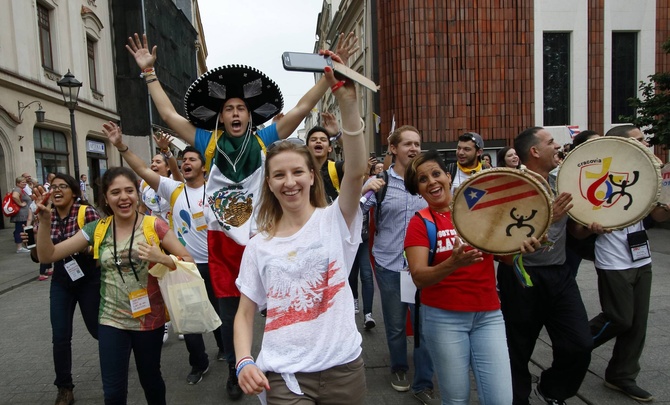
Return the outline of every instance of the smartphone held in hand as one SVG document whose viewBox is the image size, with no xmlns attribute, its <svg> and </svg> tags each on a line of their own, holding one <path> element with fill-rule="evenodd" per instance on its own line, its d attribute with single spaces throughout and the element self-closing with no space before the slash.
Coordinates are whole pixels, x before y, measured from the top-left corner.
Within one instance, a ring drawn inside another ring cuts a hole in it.
<svg viewBox="0 0 670 405">
<path fill-rule="evenodd" d="M 26 247 L 29 249 L 36 247 L 35 237 L 34 230 L 33 226 L 28 226 L 24 228 L 24 232 L 27 234 L 28 238 L 26 242 Z"/>
</svg>

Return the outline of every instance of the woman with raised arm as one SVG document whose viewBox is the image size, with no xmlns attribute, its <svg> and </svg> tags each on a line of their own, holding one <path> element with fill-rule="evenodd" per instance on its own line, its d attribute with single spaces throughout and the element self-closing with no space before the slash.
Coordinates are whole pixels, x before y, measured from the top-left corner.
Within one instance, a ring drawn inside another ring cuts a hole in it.
<svg viewBox="0 0 670 405">
<path fill-rule="evenodd" d="M 258 219 L 260 233 L 251 239 L 244 253 L 240 274 L 236 283 L 242 294 L 235 322 L 235 346 L 240 387 L 248 394 L 265 394 L 269 404 L 284 404 L 302 398 L 318 403 L 325 401 L 352 404 L 361 404 L 365 393 L 364 365 L 361 355 L 361 337 L 352 314 L 353 295 L 346 281 L 360 241 L 362 217 L 359 207 L 360 191 L 367 167 L 363 122 L 358 111 L 356 94 L 353 82 L 336 81 L 332 69 L 326 67 L 326 76 L 341 111 L 345 164 L 345 172 L 338 197 L 331 206 L 327 206 L 322 182 L 311 154 L 301 141 L 290 139 L 276 142 L 268 148 Z M 251 355 L 254 313 L 260 308 L 268 308 L 261 350 L 256 363 Z M 324 379 L 330 382 L 325 387 L 319 382 Z"/>
<path fill-rule="evenodd" d="M 172 257 L 164 253 L 162 248 L 185 260 L 193 260 L 163 219 L 142 214 L 137 211 L 139 196 L 137 177 L 128 167 L 112 167 L 102 176 L 102 190 L 104 198 L 104 211 L 109 217 L 88 223 L 71 238 L 54 245 L 50 236 L 50 208 L 38 203 L 41 224 L 37 233 L 37 250 L 39 259 L 44 262 L 55 262 L 92 246 L 94 258 L 99 259 L 101 267 L 101 278 L 98 339 L 101 372 L 105 404 L 125 404 L 127 400 L 129 359 L 132 351 L 140 380 L 148 404 L 166 404 L 165 386 L 160 369 L 160 361 L 166 310 L 156 279 L 147 272 L 153 264 L 161 263 L 172 269 L 177 268 Z M 38 191 L 37 202 L 41 199 Z"/>
</svg>

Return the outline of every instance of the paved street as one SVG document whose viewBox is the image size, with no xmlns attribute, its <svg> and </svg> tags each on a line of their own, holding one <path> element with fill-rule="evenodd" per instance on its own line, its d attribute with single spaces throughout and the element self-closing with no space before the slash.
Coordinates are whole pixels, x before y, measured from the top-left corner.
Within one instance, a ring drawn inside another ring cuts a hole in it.
<svg viewBox="0 0 670 405">
<path fill-rule="evenodd" d="M 52 358 L 49 313 L 49 281 L 37 281 L 38 265 L 31 262 L 27 254 L 16 254 L 11 230 L 0 230 L 0 404 L 52 404 L 56 396 Z M 654 394 L 656 404 L 670 404 L 670 242 L 670 230 L 655 229 L 650 231 L 654 263 L 654 277 L 647 343 L 642 360 L 642 371 L 638 379 L 640 385 Z M 212 404 L 229 403 L 225 391 L 226 367 L 224 363 L 212 361 L 209 372 L 199 385 L 191 386 L 186 383 L 185 378 L 190 369 L 188 365 L 188 354 L 183 343 L 172 333 L 163 348 L 162 371 L 167 385 L 168 404 Z M 383 324 L 377 290 L 374 314 L 378 323 L 376 328 L 368 332 L 362 331 L 368 390 L 366 404 L 418 404 L 409 393 L 397 393 L 391 389 Z M 78 312 L 76 312 L 73 342 L 73 369 L 76 405 L 102 404 L 102 390 L 99 371 L 97 342 L 88 335 Z M 590 369 L 577 398 L 569 399 L 568 404 L 634 404 L 634 401 L 603 387 L 602 380 L 612 347 L 610 343 L 594 351 Z M 580 269 L 578 279 L 589 316 L 595 315 L 599 310 L 595 272 L 591 262 L 585 262 Z M 549 365 L 551 352 L 547 335 L 543 333 L 534 353 L 532 366 L 535 373 Z M 129 404 L 145 404 L 134 366 L 131 360 L 129 392 Z M 216 356 L 216 346 L 211 334 L 206 339 L 209 355 Z M 257 352 L 263 317 L 257 317 Z M 257 404 L 256 398 L 246 397 L 239 404 Z M 474 388 L 472 403 L 477 403 Z M 356 319 L 361 325 L 362 313 Z"/>
</svg>

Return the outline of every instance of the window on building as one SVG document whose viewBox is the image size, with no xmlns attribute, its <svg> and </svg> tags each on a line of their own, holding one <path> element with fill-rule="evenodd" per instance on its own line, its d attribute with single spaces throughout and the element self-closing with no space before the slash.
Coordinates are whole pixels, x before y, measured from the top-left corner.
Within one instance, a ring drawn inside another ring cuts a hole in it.
<svg viewBox="0 0 670 405">
<path fill-rule="evenodd" d="M 611 73 L 612 77 L 611 98 L 612 105 L 611 118 L 613 123 L 618 123 L 625 122 L 620 118 L 623 116 L 635 116 L 635 111 L 629 104 L 628 99 L 637 96 L 637 40 L 638 34 L 635 32 L 613 32 L 612 37 L 612 64 Z"/>
<path fill-rule="evenodd" d="M 88 62 L 89 78 L 90 88 L 97 91 L 96 68 L 96 51 L 95 53 L 97 42 L 94 40 L 87 36 L 87 52 Z"/>
<path fill-rule="evenodd" d="M 566 125 L 570 123 L 570 33 L 543 33 L 543 126 Z"/>
<path fill-rule="evenodd" d="M 42 66 L 51 70 L 54 70 L 53 62 L 50 19 L 50 10 L 44 6 L 38 3 L 37 6 L 37 10 L 39 33 L 40 46 Z"/>
<path fill-rule="evenodd" d="M 35 127 L 33 131 L 33 135 L 35 148 L 35 154 L 36 166 L 38 171 L 37 176 L 40 182 L 44 182 L 49 172 L 58 173 L 69 173 L 68 152 L 68 145 L 66 137 L 63 133 L 42 128 Z"/>
</svg>

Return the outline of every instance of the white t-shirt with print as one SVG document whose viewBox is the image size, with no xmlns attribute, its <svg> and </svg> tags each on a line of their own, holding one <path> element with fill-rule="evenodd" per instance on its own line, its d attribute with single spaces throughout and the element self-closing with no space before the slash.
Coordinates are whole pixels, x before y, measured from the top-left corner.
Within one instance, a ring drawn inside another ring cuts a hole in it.
<svg viewBox="0 0 670 405">
<path fill-rule="evenodd" d="M 154 189 L 149 186 L 145 181 L 142 181 L 140 185 L 141 199 L 145 206 L 151 211 L 151 215 L 160 217 L 169 223 L 170 205 L 169 199 L 161 198 Z M 162 175 L 160 179 L 164 178 Z"/>
<path fill-rule="evenodd" d="M 208 252 L 207 231 L 206 226 L 201 230 L 197 230 L 193 215 L 202 211 L 204 217 L 203 219 L 205 226 L 208 208 L 204 196 L 205 184 L 198 188 L 192 188 L 184 184 L 184 188 L 179 194 L 172 209 L 172 229 L 180 241 L 191 255 L 196 263 L 208 263 Z M 172 192 L 182 183 L 177 181 L 161 176 L 157 193 L 161 200 L 170 203 Z"/>
<path fill-rule="evenodd" d="M 317 208 L 306 224 L 296 233 L 288 237 L 275 237 L 268 239 L 266 234 L 258 234 L 250 240 L 244 252 L 239 276 L 235 283 L 240 291 L 262 308 L 267 307 L 265 330 L 261 350 L 256 363 L 261 370 L 290 374 L 298 372 L 316 372 L 353 361 L 360 355 L 362 338 L 356 327 L 353 306 L 353 296 L 348 283 L 348 277 L 361 237 L 361 211 L 348 229 L 337 200 L 326 208 Z"/>
</svg>

